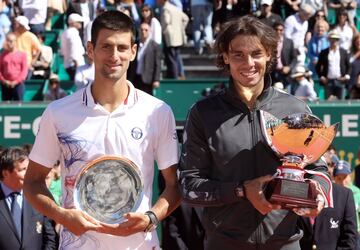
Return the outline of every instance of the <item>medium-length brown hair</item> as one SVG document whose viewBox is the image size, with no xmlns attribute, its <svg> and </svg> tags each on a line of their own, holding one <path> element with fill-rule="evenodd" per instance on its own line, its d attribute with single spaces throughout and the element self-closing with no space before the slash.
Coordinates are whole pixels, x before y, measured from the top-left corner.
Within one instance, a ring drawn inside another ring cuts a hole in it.
<svg viewBox="0 0 360 250">
<path fill-rule="evenodd" d="M 229 71 L 229 65 L 225 64 L 223 57 L 223 53 L 228 53 L 231 41 L 238 35 L 249 36 L 256 36 L 264 47 L 266 52 L 270 54 L 270 60 L 267 64 L 266 71 L 267 73 L 271 72 L 274 65 L 276 65 L 277 47 L 277 36 L 275 30 L 271 27 L 261 22 L 258 18 L 248 15 L 240 18 L 233 19 L 227 22 L 222 26 L 221 30 L 216 39 L 214 47 L 217 54 L 217 66 L 222 70 Z"/>
</svg>

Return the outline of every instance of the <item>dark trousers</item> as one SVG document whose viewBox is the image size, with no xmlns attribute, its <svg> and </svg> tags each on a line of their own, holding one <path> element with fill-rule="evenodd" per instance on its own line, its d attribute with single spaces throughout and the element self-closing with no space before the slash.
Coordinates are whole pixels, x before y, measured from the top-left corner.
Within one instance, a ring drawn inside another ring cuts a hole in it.
<svg viewBox="0 0 360 250">
<path fill-rule="evenodd" d="M 25 89 L 25 85 L 23 82 L 18 84 L 14 87 L 8 87 L 2 84 L 1 86 L 2 88 L 2 101 L 22 101 L 24 97 Z"/>
<path fill-rule="evenodd" d="M 45 32 L 45 23 L 42 23 L 38 24 L 29 24 L 30 28 L 30 31 L 35 34 L 40 34 Z"/>
<path fill-rule="evenodd" d="M 145 92 L 151 95 L 153 95 L 153 92 L 152 83 L 144 83 L 142 80 L 141 76 L 137 74 L 136 73 L 135 79 L 133 83 L 135 88 L 136 88 Z"/>
<path fill-rule="evenodd" d="M 177 79 L 180 75 L 179 63 L 180 59 L 179 60 L 180 55 L 180 51 L 179 47 L 168 47 L 165 43 L 164 50 L 165 62 L 167 67 L 167 71 L 166 78 L 168 78 Z"/>
<path fill-rule="evenodd" d="M 342 83 L 342 82 L 335 79 L 329 79 L 328 83 L 324 87 L 325 89 L 326 99 L 330 97 L 332 95 L 336 96 L 339 100 L 343 100 L 345 97 L 345 84 Z"/>
<path fill-rule="evenodd" d="M 68 68 L 66 68 L 66 71 L 70 78 L 70 80 L 74 80 L 76 72 L 76 67 L 72 66 Z"/>
</svg>

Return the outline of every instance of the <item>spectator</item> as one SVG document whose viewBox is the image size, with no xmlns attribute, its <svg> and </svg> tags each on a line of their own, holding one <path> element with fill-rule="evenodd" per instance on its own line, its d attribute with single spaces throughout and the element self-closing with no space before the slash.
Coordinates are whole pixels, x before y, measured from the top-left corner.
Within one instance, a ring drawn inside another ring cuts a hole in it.
<svg viewBox="0 0 360 250">
<path fill-rule="evenodd" d="M 44 0 L 33 0 L 29 1 L 23 0 L 19 0 L 18 3 L 19 7 L 23 14 L 29 21 L 30 31 L 34 33 L 36 35 L 40 33 L 44 33 L 45 31 L 45 25 L 47 14 L 47 4 L 45 4 Z"/>
<path fill-rule="evenodd" d="M 137 57 L 134 64 L 135 74 L 135 79 L 133 79 L 134 85 L 137 88 L 151 95 L 153 94 L 153 89 L 160 86 L 161 60 L 162 55 L 161 52 L 161 47 L 154 41 L 150 38 L 151 30 L 150 26 L 146 23 L 142 23 L 140 26 L 140 40 L 138 46 Z"/>
<path fill-rule="evenodd" d="M 29 79 L 31 77 L 34 63 L 36 62 L 40 54 L 41 50 L 41 44 L 39 40 L 36 36 L 36 35 L 29 31 L 30 30 L 29 23 L 28 19 L 24 16 L 17 16 L 14 21 L 14 32 L 17 38 L 16 39 L 16 46 L 19 51 L 22 51 L 26 53 L 27 57 L 28 68 L 29 70 L 27 78 Z"/>
<path fill-rule="evenodd" d="M 47 30 L 51 30 L 52 21 L 52 17 L 55 15 L 60 15 L 64 14 L 67 9 L 67 0 L 48 0 L 47 7 L 47 15 L 45 25 L 45 29 Z"/>
<path fill-rule="evenodd" d="M 351 85 L 353 86 L 350 88 L 349 98 L 352 99 L 360 99 L 360 71 L 357 76 L 357 81 L 355 85 Z"/>
<path fill-rule="evenodd" d="M 318 63 L 316 65 L 316 71 L 318 75 L 320 83 L 324 86 L 326 98 L 329 98 L 330 96 L 334 96 L 339 99 L 345 99 L 345 90 L 347 85 L 350 78 L 350 70 L 349 57 L 347 51 L 339 47 L 340 34 L 335 29 L 328 33 L 328 38 L 330 42 L 330 47 L 320 52 Z"/>
<path fill-rule="evenodd" d="M 81 25 L 84 20 L 84 18 L 78 14 L 72 13 L 68 18 L 68 28 L 62 33 L 61 38 L 61 53 L 64 58 L 64 66 L 71 80 L 74 80 L 75 75 L 77 67 L 85 64 L 84 53 L 85 55 L 85 50 L 83 46 L 81 36 L 80 38 L 79 30 L 81 29 Z"/>
<path fill-rule="evenodd" d="M 328 24 L 328 21 L 326 15 L 326 11 L 323 9 L 319 9 L 321 10 L 316 11 L 314 15 L 313 16 L 309 18 L 308 23 L 308 35 L 310 32 L 309 38 L 308 36 L 307 40 L 310 40 L 312 33 L 314 33 L 314 27 L 316 22 L 321 21 L 326 21 Z"/>
<path fill-rule="evenodd" d="M 80 21 L 84 24 L 84 28 L 91 21 L 96 17 L 96 6 L 94 6 L 94 2 L 93 1 L 85 0 L 76 0 L 74 1 L 68 1 L 68 6 L 66 11 L 67 19 L 68 24 L 69 22 L 69 18 L 71 14 L 75 13 L 81 16 L 82 17 L 82 21 Z M 82 33 L 80 37 L 83 37 Z"/>
<path fill-rule="evenodd" d="M 329 31 L 329 26 L 327 22 L 324 20 L 321 20 L 317 21 L 314 27 L 314 33 L 309 42 L 307 46 L 308 48 L 307 56 L 309 61 L 308 66 L 309 70 L 313 73 L 313 79 L 318 79 L 316 72 L 316 63 L 317 65 L 319 55 L 321 51 L 328 48 L 329 46 L 329 41 L 327 35 L 328 29 Z"/>
<path fill-rule="evenodd" d="M 115 0 L 115 5 L 116 9 L 123 8 L 127 8 L 130 12 L 130 14 L 132 18 L 135 23 L 135 24 L 137 27 L 140 23 L 140 18 L 139 13 L 138 13 L 136 4 L 134 0 Z"/>
<path fill-rule="evenodd" d="M 162 30 L 161 25 L 159 21 L 154 15 L 153 11 L 150 5 L 146 4 L 144 4 L 141 8 L 141 22 L 145 22 L 149 24 L 151 28 L 151 31 L 150 38 L 156 42 L 157 44 L 161 45 L 162 41 Z"/>
<path fill-rule="evenodd" d="M 202 33 L 204 33 L 204 42 L 207 47 L 211 47 L 213 43 L 213 32 L 211 24 L 212 24 L 213 12 L 213 2 L 208 0 L 191 0 L 191 14 L 193 18 L 192 23 L 192 32 L 194 41 L 195 49 L 195 53 L 199 55 L 203 53 L 203 45 L 201 42 Z"/>
<path fill-rule="evenodd" d="M 292 75 L 291 76 L 295 81 L 296 85 L 297 84 L 295 92 L 295 96 L 302 100 L 307 101 L 313 101 L 317 100 L 317 96 L 316 92 L 314 88 L 314 84 L 312 80 L 310 81 L 306 78 L 309 78 L 309 72 L 307 72 L 305 67 L 301 65 L 296 67 Z"/>
<path fill-rule="evenodd" d="M 94 80 L 94 72 L 95 74 L 94 64 L 92 59 L 86 55 L 85 54 L 85 59 L 86 63 L 84 65 L 77 67 L 75 77 L 75 85 L 77 90 L 81 89 L 81 88 L 85 87 Z"/>
<path fill-rule="evenodd" d="M 174 78 L 176 79 L 184 76 L 181 76 L 181 67 L 182 61 L 180 55 L 180 47 L 186 44 L 186 38 L 185 29 L 188 23 L 189 19 L 187 15 L 172 4 L 165 0 L 158 0 L 160 6 L 162 6 L 161 19 L 161 23 L 164 39 L 164 51 L 165 61 L 167 68 L 167 78 Z"/>
<path fill-rule="evenodd" d="M 260 20 L 271 27 L 274 27 L 275 22 L 276 23 L 280 23 L 282 22 L 282 18 L 278 15 L 274 13 L 272 13 L 272 8 L 273 0 L 261 0 L 260 4 L 262 5 L 260 7 L 261 13 L 259 17 Z"/>
<path fill-rule="evenodd" d="M 41 51 L 39 56 L 37 60 L 33 65 L 34 69 L 32 78 L 37 79 L 48 79 L 50 75 L 52 60 L 53 62 L 53 51 L 51 47 L 44 44 L 44 41 L 45 37 L 43 33 L 38 33 L 37 36 L 41 44 Z"/>
<path fill-rule="evenodd" d="M 314 13 L 314 11 L 310 5 L 305 4 L 301 6 L 299 12 L 286 18 L 285 21 L 285 37 L 292 40 L 294 43 L 294 47 L 297 51 L 298 56 L 297 57 L 297 64 L 305 64 L 306 53 L 305 36 L 307 32 L 308 28 L 308 20 Z"/>
<path fill-rule="evenodd" d="M 329 3 L 329 7 L 334 9 L 337 12 L 338 16 L 341 12 L 346 11 L 349 18 L 348 20 L 353 27 L 354 24 L 355 10 L 357 6 L 357 4 L 356 0 L 330 0 Z M 338 20 L 338 17 L 337 18 Z"/>
<path fill-rule="evenodd" d="M 57 100 L 66 96 L 68 94 L 60 87 L 60 83 L 59 78 L 56 74 L 51 74 L 49 78 L 49 83 L 47 92 L 44 95 L 44 101 L 52 101 Z"/>
<path fill-rule="evenodd" d="M 275 0 L 273 4 L 273 12 L 279 15 L 284 19 L 285 19 L 290 16 L 293 15 L 299 11 L 299 7 L 301 3 L 301 0 Z"/>
<path fill-rule="evenodd" d="M 11 22 L 9 16 L 9 8 L 6 3 L 8 2 L 5 0 L 1 0 L 0 3 L 0 50 L 1 48 L 2 50 L 6 35 L 10 30 L 11 28 Z"/>
<path fill-rule="evenodd" d="M 294 48 L 293 41 L 289 39 L 284 36 L 284 24 L 280 22 L 274 24 L 274 28 L 276 32 L 278 40 L 277 45 L 277 61 L 275 69 L 272 73 L 272 77 L 274 82 L 282 82 L 285 89 L 287 89 L 287 92 L 290 93 L 290 85 L 291 81 L 290 76 L 291 67 L 296 64 L 296 52 Z"/>
<path fill-rule="evenodd" d="M 26 78 L 28 73 L 28 69 L 26 55 L 25 53 L 17 50 L 15 44 L 16 46 L 16 36 L 13 32 L 9 32 L 6 36 L 5 46 L 3 51 L 0 56 L 0 78 L 2 90 L 2 101 L 13 100 L 22 101 L 24 96 L 25 88 L 24 82 Z"/>
<path fill-rule="evenodd" d="M 348 14 L 346 10 L 342 9 L 340 9 L 337 15 L 336 24 L 334 28 L 339 34 L 340 36 L 340 47 L 344 49 L 349 53 L 350 53 L 351 45 L 353 37 L 356 32 L 354 26 L 353 27 L 349 21 L 349 19 Z"/>
<path fill-rule="evenodd" d="M 0 232 L 0 249 L 19 249 L 30 250 L 49 249 L 47 250 L 57 249 L 57 244 L 56 235 L 52 221 L 42 215 L 29 204 L 27 199 L 23 195 L 23 184 L 24 178 L 29 162 L 27 154 L 20 148 L 13 147 L 3 150 L 0 154 L 0 177 L 1 181 L 0 188 L 0 221 L 2 229 Z"/>
<path fill-rule="evenodd" d="M 351 69 L 350 78 L 349 89 L 353 88 L 351 87 L 357 84 L 357 77 L 360 72 L 360 34 L 358 33 L 353 37 L 351 49 L 350 58 L 349 60 L 351 65 L 350 67 Z"/>
</svg>

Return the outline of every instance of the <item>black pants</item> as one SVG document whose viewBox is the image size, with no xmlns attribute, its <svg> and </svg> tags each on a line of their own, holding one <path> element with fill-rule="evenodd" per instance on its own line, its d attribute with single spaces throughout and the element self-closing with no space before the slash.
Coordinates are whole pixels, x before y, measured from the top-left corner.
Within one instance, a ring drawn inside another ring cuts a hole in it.
<svg viewBox="0 0 360 250">
<path fill-rule="evenodd" d="M 3 84 L 1 85 L 2 89 L 2 101 L 22 101 L 24 97 L 25 89 L 25 85 L 23 82 L 18 84 L 14 87 L 8 87 Z"/>
</svg>

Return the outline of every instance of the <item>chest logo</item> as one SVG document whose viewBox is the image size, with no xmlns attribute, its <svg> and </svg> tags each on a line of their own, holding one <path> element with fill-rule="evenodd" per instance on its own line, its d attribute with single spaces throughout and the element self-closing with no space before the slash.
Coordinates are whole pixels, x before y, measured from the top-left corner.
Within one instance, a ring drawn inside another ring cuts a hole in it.
<svg viewBox="0 0 360 250">
<path fill-rule="evenodd" d="M 336 221 L 332 218 L 330 218 L 330 222 L 331 226 L 329 227 L 332 229 L 340 227 L 339 226 L 338 223 L 339 225 L 339 221 Z"/>
<path fill-rule="evenodd" d="M 136 127 L 135 127 L 131 130 L 131 134 L 134 139 L 138 140 L 142 138 L 143 134 L 142 130 L 140 128 Z"/>
</svg>

